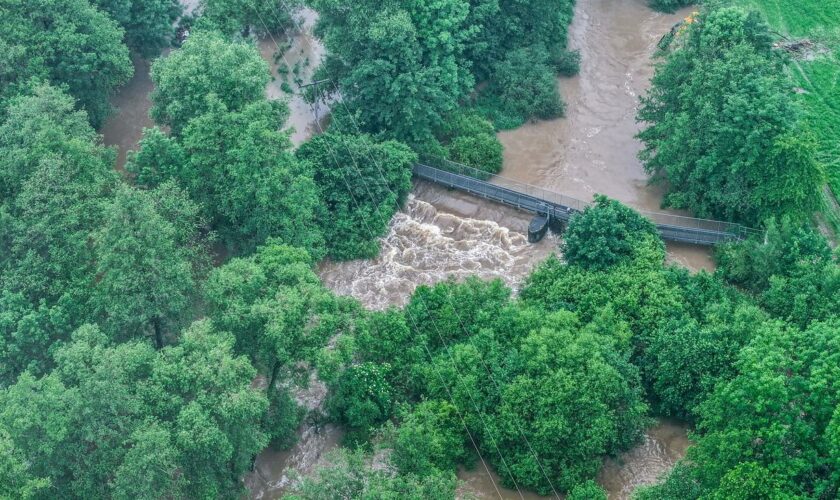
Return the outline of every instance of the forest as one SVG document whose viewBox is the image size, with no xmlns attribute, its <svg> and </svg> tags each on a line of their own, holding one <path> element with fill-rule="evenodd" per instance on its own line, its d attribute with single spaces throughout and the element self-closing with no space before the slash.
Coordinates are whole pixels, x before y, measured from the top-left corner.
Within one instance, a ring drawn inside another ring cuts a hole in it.
<svg viewBox="0 0 840 500">
<path fill-rule="evenodd" d="M 840 496 L 840 216 L 835 194 L 840 192 L 840 4 L 825 1 L 707 0 L 660 40 L 651 87 L 638 101 L 640 160 L 652 183 L 665 187 L 664 207 L 760 229 L 761 236 L 722 244 L 714 250 L 715 271 L 693 272 L 671 261 L 656 226 L 627 204 L 599 194 L 563 228 L 555 254 L 534 267 L 519 287 L 473 277 L 417 286 L 404 305 L 375 310 L 329 289 L 318 274 L 321 263 L 376 258 L 391 221 L 412 193 L 412 166 L 422 159 L 450 160 L 495 175 L 505 163 L 498 132 L 564 116 L 569 107 L 557 82 L 580 72 L 582 55 L 568 44 L 575 0 L 201 0 L 188 8 L 176 0 L 0 0 L 0 498 L 248 498 L 245 480 L 263 450 L 292 448 L 302 424 L 341 426 L 342 444 L 284 493 L 295 500 L 464 498 L 459 470 L 493 470 L 504 487 L 574 500 L 607 499 L 607 491 L 596 480 L 606 457 L 616 457 L 638 445 L 656 418 L 674 419 L 691 428 L 689 452 L 658 483 L 635 489 L 633 499 L 831 499 Z M 322 83 L 295 89 L 309 103 L 330 103 L 329 124 L 298 146 L 291 139 L 289 102 L 265 95 L 273 76 L 255 40 L 295 29 L 295 15 L 303 6 L 319 13 L 314 32 L 327 51 L 311 80 Z M 111 101 L 132 78 L 137 58 L 151 61 L 150 126 L 119 168 L 116 148 L 102 143 L 101 127 L 115 112 Z M 324 406 L 308 410 L 295 396 L 316 380 L 327 388 Z M 670 12 L 687 6 L 682 0 L 652 0 L 643 8 Z M 795 41 L 807 40 L 813 53 L 797 52 Z"/>
</svg>

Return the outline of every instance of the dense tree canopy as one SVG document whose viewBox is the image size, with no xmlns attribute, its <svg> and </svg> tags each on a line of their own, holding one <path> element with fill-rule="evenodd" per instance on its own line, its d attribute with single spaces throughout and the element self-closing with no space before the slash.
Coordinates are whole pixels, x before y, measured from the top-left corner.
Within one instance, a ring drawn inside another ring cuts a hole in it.
<svg viewBox="0 0 840 500">
<path fill-rule="evenodd" d="M 565 233 L 562 247 L 564 259 L 569 263 L 592 269 L 603 269 L 632 258 L 635 252 L 641 247 L 646 246 L 642 242 L 648 241 L 659 242 L 660 249 L 664 251 L 655 225 L 637 212 L 615 200 L 598 195 L 595 199 L 595 203 L 586 207 L 582 213 L 572 218 Z"/>
<path fill-rule="evenodd" d="M 263 99 L 265 88 L 270 79 L 268 66 L 251 44 L 229 41 L 215 31 L 200 31 L 192 34 L 182 48 L 163 58 L 157 60 L 152 66 L 151 77 L 155 85 L 152 95 L 153 106 L 150 113 L 157 124 L 169 126 L 175 135 L 179 135 L 190 120 L 206 113 L 215 101 L 222 103 L 230 112 L 241 111 L 246 105 Z"/>
<path fill-rule="evenodd" d="M 293 16 L 294 10 L 303 4 L 302 0 L 199 0 L 198 11 L 201 17 L 199 23 L 203 26 L 208 26 L 218 30 L 227 35 L 233 35 L 242 31 L 252 29 L 264 35 L 279 33 L 293 24 Z"/>
<path fill-rule="evenodd" d="M 319 30 L 330 53 L 319 74 L 334 79 L 341 89 L 343 102 L 357 117 L 359 127 L 366 132 L 386 134 L 412 144 L 422 144 L 432 140 L 431 133 L 441 125 L 443 116 L 457 107 L 459 101 L 472 87 L 474 80 L 462 55 L 469 30 L 465 24 L 470 6 L 462 0 L 445 0 L 441 2 L 371 1 L 319 0 L 313 3 L 320 15 Z"/>
<path fill-rule="evenodd" d="M 3 14 L 0 18 L 0 46 L 4 49 L 2 58 L 4 69 L 0 70 L 0 98 L 13 96 L 31 85 L 31 79 L 45 80 L 57 86 L 66 86 L 68 91 L 88 113 L 91 123 L 98 128 L 110 110 L 109 98 L 116 88 L 128 81 L 133 71 L 127 47 L 123 43 L 123 30 L 106 14 L 95 8 L 86 0 L 5 0 L 3 4 Z"/>
<path fill-rule="evenodd" d="M 232 355 L 232 337 L 214 331 L 208 322 L 201 322 L 184 331 L 180 345 L 157 352 L 147 343 L 133 342 L 112 346 L 96 327 L 86 325 L 74 333 L 72 342 L 56 351 L 56 370 L 41 378 L 25 372 L 14 385 L 0 392 L 0 427 L 7 431 L 19 456 L 24 457 L 34 478 L 45 478 L 63 495 L 85 498 L 134 497 L 142 491 L 143 498 L 229 496 L 240 489 L 238 475 L 247 470 L 252 456 L 268 443 L 260 427 L 260 420 L 268 405 L 264 395 L 249 386 L 256 372 L 245 358 Z"/>
<path fill-rule="evenodd" d="M 321 222 L 329 255 L 337 259 L 369 258 L 375 256 L 379 249 L 377 238 L 383 236 L 393 215 L 404 203 L 411 186 L 411 169 L 417 158 L 410 148 L 396 141 L 376 142 L 367 136 L 344 135 L 328 133 L 314 138 L 301 146 L 296 153 L 299 159 L 311 165 L 315 182 L 318 186 L 325 210 Z"/>
<path fill-rule="evenodd" d="M 125 30 L 125 39 L 128 46 L 144 57 L 157 56 L 161 50 L 170 44 L 175 34 L 175 22 L 181 14 L 182 10 L 181 3 L 177 0 L 91 0 L 91 3 L 108 13 Z"/>
<path fill-rule="evenodd" d="M 807 133 L 798 129 L 797 112 L 782 66 L 782 55 L 772 48 L 769 29 L 756 13 L 728 7 L 707 10 L 697 18 L 679 38 L 664 62 L 657 67 L 650 92 L 643 99 L 637 118 L 648 125 L 638 136 L 646 145 L 640 156 L 648 172 L 667 180 L 670 188 L 665 204 L 691 210 L 702 217 L 721 218 L 756 224 L 771 216 L 787 213 L 805 219 L 817 208 L 819 190 L 824 182 L 823 169 L 814 157 L 815 145 Z"/>
</svg>

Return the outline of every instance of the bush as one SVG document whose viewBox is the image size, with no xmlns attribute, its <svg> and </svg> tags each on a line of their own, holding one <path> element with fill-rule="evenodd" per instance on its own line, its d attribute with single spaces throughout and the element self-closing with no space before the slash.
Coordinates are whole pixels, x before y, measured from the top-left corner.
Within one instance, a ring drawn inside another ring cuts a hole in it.
<svg viewBox="0 0 840 500">
<path fill-rule="evenodd" d="M 405 418 L 397 430 L 394 442 L 392 460 L 400 474 L 415 474 L 421 477 L 433 474 L 438 470 L 445 471 L 454 470 L 457 465 L 464 462 L 467 457 L 463 427 L 456 407 L 445 401 L 426 401 L 417 405 Z"/>
<path fill-rule="evenodd" d="M 503 160 L 503 147 L 495 135 L 482 133 L 474 136 L 461 136 L 454 139 L 448 148 L 449 158 L 454 161 L 477 169 L 491 173 L 497 173 L 502 170 Z"/>
<path fill-rule="evenodd" d="M 571 51 L 563 50 L 554 56 L 553 61 L 557 73 L 563 76 L 570 77 L 579 74 L 581 57 L 579 50 Z"/>
<path fill-rule="evenodd" d="M 478 109 L 492 120 L 497 128 L 515 128 L 531 118 L 548 119 L 562 116 L 564 112 L 564 105 L 558 91 L 555 72 L 550 63 L 550 56 L 543 47 L 537 46 L 518 49 L 510 53 L 507 58 L 495 66 L 494 78 L 485 95 L 480 98 L 477 104 Z"/>
<path fill-rule="evenodd" d="M 632 258 L 643 241 L 648 238 L 661 252 L 664 258 L 664 246 L 653 223 L 632 209 L 616 201 L 601 195 L 596 195 L 594 204 L 589 206 L 580 214 L 572 218 L 565 235 L 562 250 L 567 263 L 590 269 L 604 269 Z"/>
<path fill-rule="evenodd" d="M 589 481 L 579 484 L 572 489 L 566 497 L 566 500 L 607 500 L 607 495 L 603 488 L 590 479 Z"/>
</svg>

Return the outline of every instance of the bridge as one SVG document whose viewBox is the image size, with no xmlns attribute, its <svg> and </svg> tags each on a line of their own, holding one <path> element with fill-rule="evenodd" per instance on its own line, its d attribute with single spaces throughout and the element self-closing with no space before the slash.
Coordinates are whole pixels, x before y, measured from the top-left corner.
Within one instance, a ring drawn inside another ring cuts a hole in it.
<svg viewBox="0 0 840 500">
<path fill-rule="evenodd" d="M 529 241 L 539 241 L 552 223 L 564 223 L 585 209 L 590 203 L 534 186 L 516 181 L 443 159 L 422 158 L 422 163 L 414 165 L 413 172 L 415 177 L 526 211 L 536 215 L 529 228 Z M 761 232 L 738 224 L 654 212 L 640 211 L 638 212 L 653 222 L 664 240 L 710 246 L 729 241 L 741 240 Z"/>
</svg>

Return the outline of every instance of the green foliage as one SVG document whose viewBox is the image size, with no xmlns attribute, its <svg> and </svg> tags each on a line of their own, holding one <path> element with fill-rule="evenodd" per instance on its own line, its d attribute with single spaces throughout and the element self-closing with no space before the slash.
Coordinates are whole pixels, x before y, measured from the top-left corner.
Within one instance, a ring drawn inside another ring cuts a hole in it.
<svg viewBox="0 0 840 500">
<path fill-rule="evenodd" d="M 780 222 L 773 220 L 768 221 L 766 233 L 762 239 L 755 238 L 742 242 L 731 243 L 718 248 L 715 256 L 721 275 L 727 280 L 754 293 L 758 293 L 769 288 L 771 276 L 789 276 L 796 273 L 797 269 L 808 266 L 821 267 L 831 261 L 831 250 L 826 240 L 815 229 L 788 218 L 782 218 Z"/>
<path fill-rule="evenodd" d="M 51 365 L 49 349 L 55 347 L 89 317 L 88 303 L 95 278 L 95 253 L 90 236 L 104 224 L 108 199 L 118 180 L 113 170 L 114 153 L 93 142 L 95 135 L 81 113 L 73 112 L 71 100 L 50 87 L 40 86 L 32 94 L 14 99 L 0 128 L 0 155 L 3 165 L 0 184 L 3 194 L 0 230 L 0 300 L 4 305 L 0 329 L 1 385 L 9 383 L 27 366 L 39 375 Z"/>
<path fill-rule="evenodd" d="M 41 492 L 49 488 L 51 482 L 47 479 L 35 477 L 30 472 L 31 467 L 15 447 L 14 443 L 6 432 L 0 429 L 0 498 L 10 500 L 16 499 L 27 500 L 34 498 Z"/>
<path fill-rule="evenodd" d="M 769 312 L 775 316 L 804 327 L 814 321 L 825 320 L 836 315 L 840 307 L 840 267 L 824 237 L 813 229 L 797 225 L 794 221 L 783 219 L 780 225 L 771 220 L 764 241 L 752 240 L 723 247 L 717 254 L 721 274 L 729 280 L 748 289 L 756 295 L 760 304 Z"/>
<path fill-rule="evenodd" d="M 25 372 L 14 385 L 0 392 L 0 428 L 4 428 L 35 477 L 49 478 L 54 488 L 66 495 L 87 498 L 118 497 L 123 498 L 198 497 L 235 495 L 241 487 L 237 477 L 249 468 L 251 457 L 268 443 L 259 425 L 268 403 L 263 395 L 249 386 L 256 373 L 245 358 L 232 356 L 232 338 L 212 330 L 208 322 L 197 323 L 183 333 L 181 345 L 156 351 L 146 343 L 130 342 L 114 346 L 95 327 L 85 326 L 73 334 L 73 342 L 56 351 L 56 370 L 41 379 Z"/>
<path fill-rule="evenodd" d="M 258 33 L 264 35 L 279 33 L 293 25 L 292 13 L 304 3 L 300 0 L 285 0 L 281 3 L 276 0 L 200 0 L 198 10 L 201 16 L 200 21 L 201 26 L 208 26 L 218 30 L 227 35 L 233 35 L 252 28 Z"/>
<path fill-rule="evenodd" d="M 219 99 L 211 98 L 206 101 L 208 108 L 204 114 L 192 120 L 183 131 L 181 144 L 188 161 L 177 173 L 176 180 L 189 191 L 191 197 L 204 206 L 214 227 L 227 246 L 248 251 L 271 237 L 281 238 L 284 242 L 305 248 L 319 258 L 323 253 L 323 240 L 316 216 L 320 201 L 309 166 L 298 161 L 290 151 L 291 145 L 287 133 L 279 131 L 287 114 L 287 108 L 282 103 L 260 100 L 246 105 L 239 111 L 227 108 Z"/>
<path fill-rule="evenodd" d="M 463 110 L 459 110 L 447 118 L 437 134 L 447 145 L 444 150 L 436 154 L 432 152 L 433 156 L 445 156 L 454 161 L 480 170 L 495 174 L 501 171 L 503 162 L 503 146 L 496 136 L 494 127 L 492 123 L 477 113 Z"/>
<path fill-rule="evenodd" d="M 501 310 L 509 302 L 510 290 L 499 280 L 485 282 L 476 278 L 468 278 L 464 283 L 458 284 L 453 281 L 439 283 L 431 287 L 422 285 L 417 288 L 405 308 L 405 315 L 409 318 L 413 336 L 419 341 L 426 343 L 434 350 L 448 346 L 478 332 L 479 320 L 493 311 Z"/>
<path fill-rule="evenodd" d="M 297 362 L 312 359 L 314 350 L 320 348 L 326 340 L 335 333 L 341 323 L 343 309 L 347 306 L 332 296 L 320 283 L 312 268 L 313 262 L 305 250 L 282 245 L 270 240 L 250 257 L 234 259 L 213 271 L 205 284 L 208 315 L 219 328 L 232 333 L 236 340 L 236 351 L 247 355 L 257 368 L 271 377 L 269 386 L 283 374 L 290 375 Z"/>
<path fill-rule="evenodd" d="M 406 400 L 420 391 L 419 368 L 428 357 L 424 347 L 425 341 L 410 329 L 405 315 L 400 310 L 389 310 L 384 312 L 370 312 L 358 321 L 354 332 L 355 348 L 363 360 L 379 364 L 381 368 L 387 363 L 390 369 L 385 377 L 396 393 Z"/>
<path fill-rule="evenodd" d="M 470 6 L 464 0 L 444 0 L 437 2 L 411 2 L 399 0 L 383 4 L 378 1 L 316 0 L 313 7 L 320 13 L 318 29 L 329 53 L 318 75 L 335 79 L 341 90 L 341 100 L 357 117 L 358 126 L 365 132 L 382 133 L 412 145 L 431 142 L 433 131 L 440 127 L 444 116 L 456 108 L 460 99 L 468 94 L 474 81 L 463 55 L 465 42 L 469 39 L 470 31 L 466 24 Z"/>
<path fill-rule="evenodd" d="M 687 313 L 677 315 L 665 321 L 646 346 L 643 365 L 660 413 L 684 419 L 691 419 L 695 408 L 709 396 L 717 383 L 730 379 L 736 372 L 734 364 L 740 351 L 754 335 L 761 334 L 764 315 L 756 308 L 722 301 L 710 304 L 704 311 L 700 311 L 703 317 L 696 319 Z"/>
<path fill-rule="evenodd" d="M 175 135 L 180 135 L 189 121 L 212 110 L 215 102 L 219 102 L 232 113 L 241 111 L 249 104 L 263 99 L 265 88 L 270 79 L 268 65 L 251 44 L 228 41 L 218 33 L 211 31 L 199 31 L 191 34 L 181 49 L 172 52 L 169 56 L 156 60 L 151 69 L 151 78 L 156 86 L 151 96 L 153 104 L 150 114 L 157 124 L 169 126 Z"/>
<path fill-rule="evenodd" d="M 607 495 L 603 488 L 593 481 L 590 480 L 583 483 L 581 483 L 572 488 L 566 497 L 566 500 L 607 500 Z"/>
<path fill-rule="evenodd" d="M 350 452 L 340 449 L 327 456 L 328 465 L 318 469 L 313 475 L 305 478 L 293 494 L 288 496 L 291 500 L 331 500 L 335 498 L 394 498 L 414 500 L 453 498 L 456 490 L 457 480 L 453 472 L 440 472 L 426 477 L 392 475 L 386 471 L 376 470 L 367 464 L 368 459 L 361 451 Z"/>
<path fill-rule="evenodd" d="M 640 154 L 647 172 L 668 180 L 670 190 L 665 203 L 676 208 L 688 208 L 702 217 L 721 218 L 755 224 L 771 216 L 786 214 L 802 219 L 809 217 L 819 206 L 819 192 L 824 182 L 823 168 L 815 159 L 815 144 L 808 134 L 797 128 L 798 110 L 791 96 L 783 70 L 783 58 L 772 50 L 770 30 L 758 14 L 728 7 L 706 11 L 690 25 L 683 41 L 656 70 L 651 91 L 643 99 L 637 118 L 649 125 L 638 135 L 646 146 Z"/>
<path fill-rule="evenodd" d="M 87 115 L 82 111 L 74 110 L 74 99 L 61 90 L 46 84 L 40 84 L 33 87 L 29 92 L 18 95 L 9 100 L 0 127 L 0 163 L 3 167 L 0 171 L 0 202 L 8 206 L 19 193 L 24 183 L 38 168 L 45 158 L 51 155 L 60 156 L 72 156 L 80 160 L 85 156 L 109 158 L 110 152 L 95 145 L 98 135 L 87 122 Z"/>
<path fill-rule="evenodd" d="M 737 364 L 738 375 L 717 387 L 712 396 L 700 406 L 699 440 L 689 451 L 687 472 L 667 479 L 666 488 L 685 489 L 693 482 L 699 494 L 707 498 L 740 498 L 738 492 L 749 491 L 762 492 L 761 498 L 810 498 L 831 497 L 836 490 L 836 478 L 832 468 L 832 445 L 831 422 L 839 396 L 837 385 L 840 356 L 840 324 L 835 320 L 824 323 L 814 323 L 805 331 L 779 324 L 767 326 L 741 353 Z"/>
<path fill-rule="evenodd" d="M 550 56 L 544 47 L 538 45 L 515 49 L 493 67 L 493 76 L 485 97 L 479 98 L 477 107 L 494 122 L 498 128 L 516 128 L 530 118 L 550 119 L 562 116 L 564 112 L 564 105 L 558 91 L 555 69 L 550 65 Z"/>
<path fill-rule="evenodd" d="M 658 249 L 664 259 L 664 246 L 659 238 L 657 229 L 653 223 L 632 209 L 616 201 L 601 195 L 596 195 L 594 204 L 589 206 L 580 214 L 572 218 L 564 235 L 562 250 L 564 259 L 571 264 L 590 269 L 604 269 L 633 258 L 638 248 L 649 241 L 657 242 L 651 246 Z"/>
<path fill-rule="evenodd" d="M 184 151 L 175 139 L 166 135 L 160 128 L 155 127 L 143 130 L 143 137 L 140 141 L 138 151 L 128 151 L 126 166 L 126 170 L 134 175 L 135 184 L 143 187 L 154 188 L 166 180 L 177 176 L 187 163 Z"/>
<path fill-rule="evenodd" d="M 0 48 L 4 49 L 4 69 L 0 70 L 0 97 L 10 97 L 27 88 L 33 79 L 49 82 L 57 86 L 66 86 L 68 91 L 88 113 L 91 123 L 96 127 L 102 124 L 110 109 L 109 98 L 116 88 L 128 81 L 133 71 L 127 47 L 122 43 L 123 32 L 116 22 L 84 0 L 8 0 L 3 3 L 3 14 L 0 18 Z"/>
<path fill-rule="evenodd" d="M 91 0 L 91 3 L 108 13 L 125 30 L 125 40 L 128 46 L 144 57 L 156 56 L 171 43 L 175 35 L 174 24 L 182 12 L 181 3 L 177 0 Z"/>
<path fill-rule="evenodd" d="M 468 457 L 465 439 L 458 409 L 447 401 L 423 401 L 416 406 L 408 413 L 403 415 L 394 440 L 391 461 L 400 474 L 412 474 L 422 477 L 433 475 L 439 471 L 450 471 L 455 469 L 457 465 L 466 461 Z"/>
<path fill-rule="evenodd" d="M 331 389 L 332 393 L 327 405 L 328 410 L 333 418 L 349 427 L 361 437 L 365 437 L 374 427 L 382 424 L 392 415 L 394 402 L 391 388 L 385 379 L 385 374 L 389 368 L 388 364 L 379 365 L 371 363 L 362 363 L 349 366 L 342 374 Z"/>
<path fill-rule="evenodd" d="M 314 180 L 318 187 L 325 211 L 320 220 L 326 242 L 328 254 L 334 259 L 343 260 L 375 257 L 379 252 L 378 238 L 384 235 L 392 216 L 405 201 L 411 186 L 411 169 L 418 157 L 405 145 L 395 141 L 376 142 L 368 136 L 346 135 L 329 133 L 318 136 L 303 144 L 296 153 L 298 159 L 312 166 Z"/>
<path fill-rule="evenodd" d="M 98 282 L 93 296 L 94 310 L 102 316 L 106 331 L 116 338 L 122 339 L 143 336 L 148 332 L 153 333 L 158 348 L 162 348 L 169 326 L 181 323 L 190 305 L 196 288 L 189 246 L 179 246 L 180 242 L 195 240 L 195 234 L 180 235 L 177 226 L 157 210 L 156 201 L 164 192 L 149 193 L 128 187 L 122 187 L 117 192 L 110 206 L 106 209 L 105 222 L 96 239 L 97 253 L 96 257 Z M 188 208 L 192 202 L 177 190 L 169 192 L 182 195 L 174 202 L 186 209 L 181 213 L 198 212 Z M 179 220 L 188 230 L 195 229 L 196 221 Z"/>
</svg>

